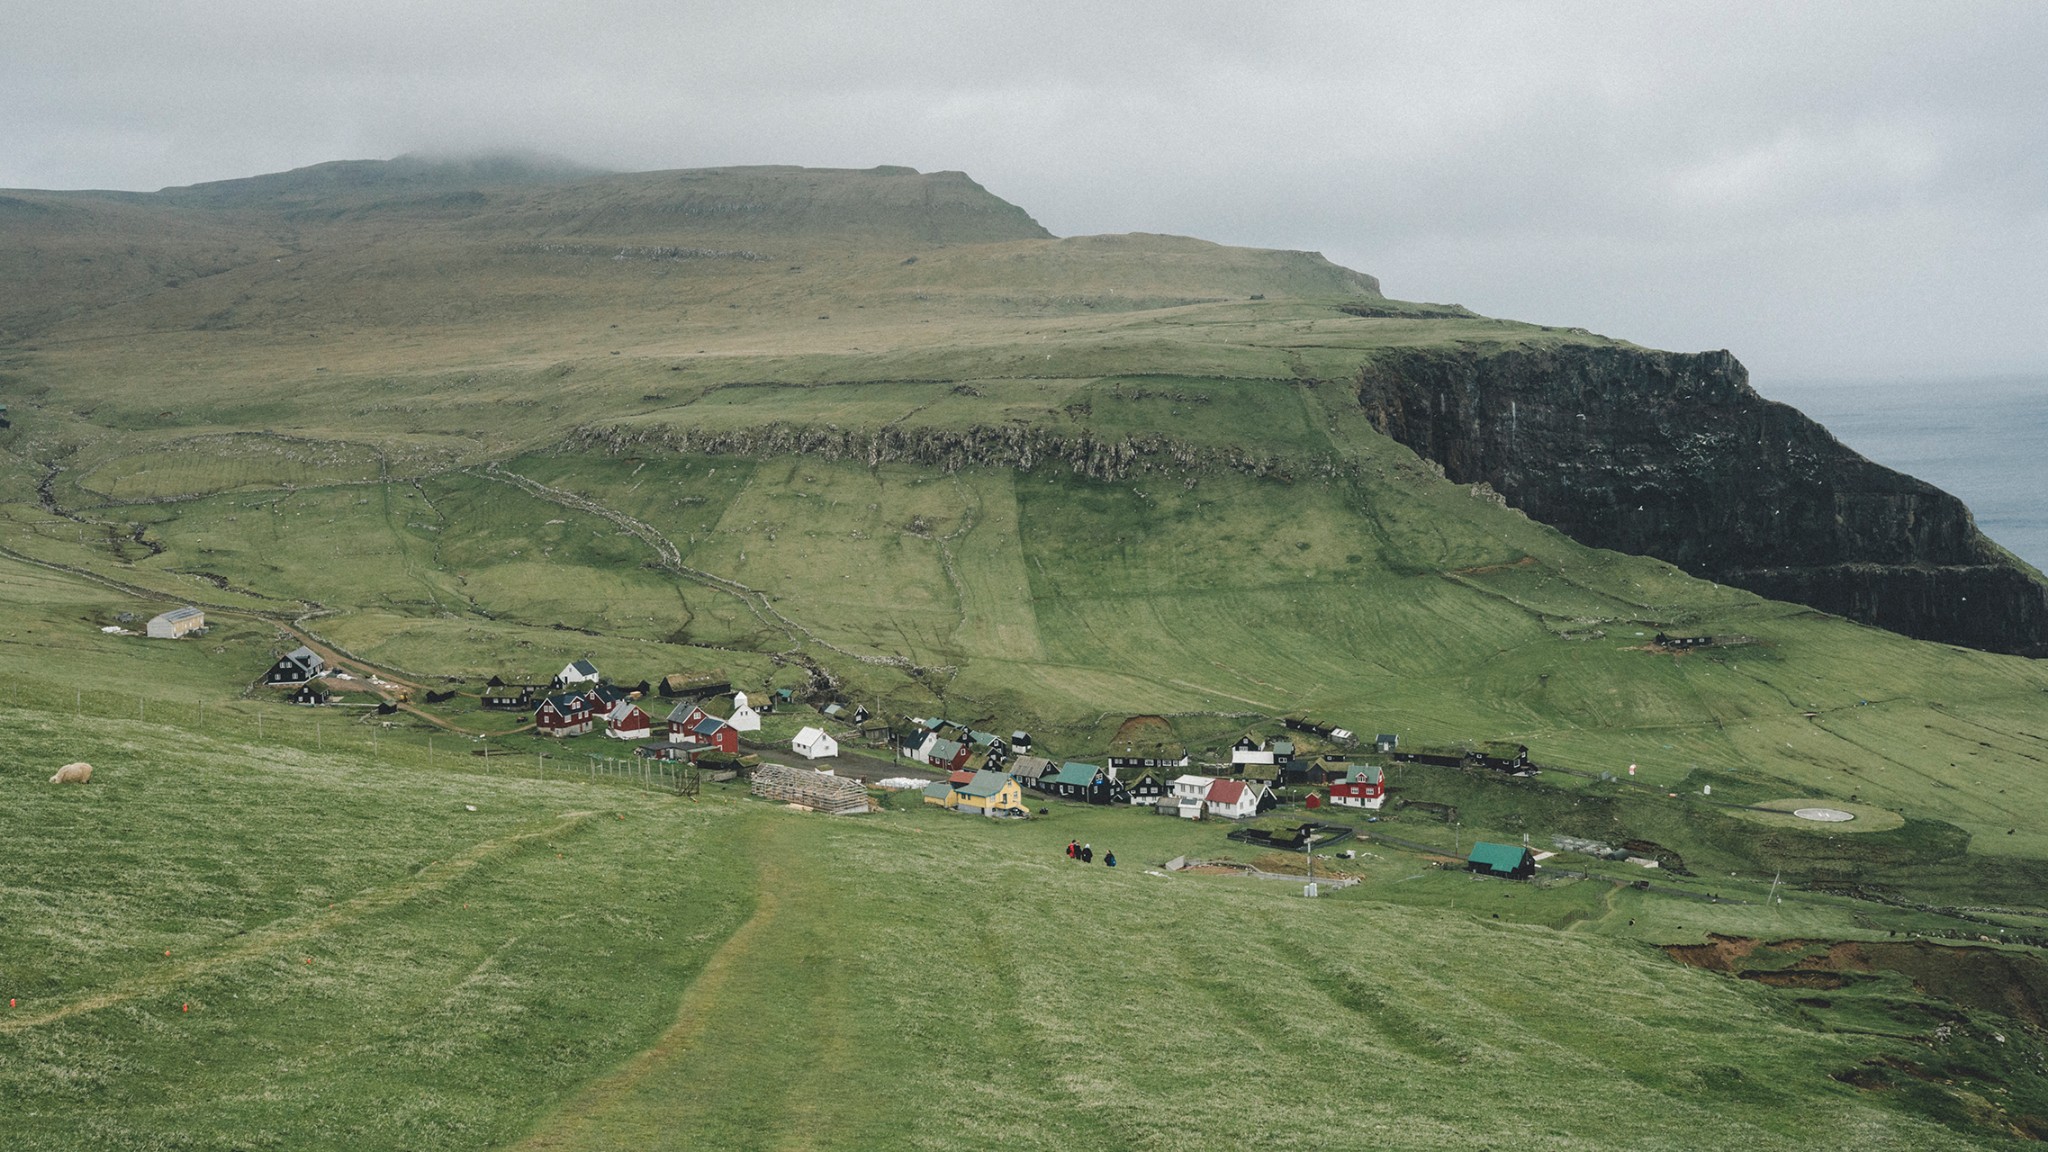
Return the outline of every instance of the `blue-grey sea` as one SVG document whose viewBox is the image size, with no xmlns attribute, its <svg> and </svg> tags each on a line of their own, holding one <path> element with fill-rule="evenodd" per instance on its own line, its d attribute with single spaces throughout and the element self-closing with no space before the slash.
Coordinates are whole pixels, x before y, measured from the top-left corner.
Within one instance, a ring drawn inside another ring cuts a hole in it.
<svg viewBox="0 0 2048 1152">
<path fill-rule="evenodd" d="M 1971 509 L 1982 532 L 2037 568 L 2048 572 L 2048 375 L 1986 379 L 1870 381 L 1824 380 L 1753 382 L 1762 395 L 1793 405 L 1828 428 L 1841 441 L 1872 460 L 1927 481 L 1961 498 Z"/>
</svg>

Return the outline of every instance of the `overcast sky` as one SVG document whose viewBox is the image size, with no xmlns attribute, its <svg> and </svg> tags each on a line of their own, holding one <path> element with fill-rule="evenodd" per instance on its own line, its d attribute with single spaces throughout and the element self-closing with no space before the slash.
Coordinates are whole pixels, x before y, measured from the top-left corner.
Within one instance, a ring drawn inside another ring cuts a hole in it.
<svg viewBox="0 0 2048 1152">
<path fill-rule="evenodd" d="M 1771 379 L 2048 372 L 2048 3 L 1252 3 L 965 0 L 949 3 L 578 0 L 0 0 L 0 186 L 144 189 L 408 151 L 531 148 L 621 170 L 760 163 L 963 169 L 1061 235 L 1138 230 L 1190 234 L 1229 243 L 1311 249 L 1381 277 L 1390 296 L 1463 303 L 1486 313 L 1584 327 L 1662 348 L 1735 350 L 1768 393 Z"/>
</svg>

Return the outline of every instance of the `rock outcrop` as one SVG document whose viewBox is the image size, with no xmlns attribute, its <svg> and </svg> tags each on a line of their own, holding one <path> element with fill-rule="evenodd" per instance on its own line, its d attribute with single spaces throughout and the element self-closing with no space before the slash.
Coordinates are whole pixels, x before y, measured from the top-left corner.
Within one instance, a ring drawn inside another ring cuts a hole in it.
<svg viewBox="0 0 2048 1152">
<path fill-rule="evenodd" d="M 1690 573 L 1921 638 L 2009 653 L 2048 656 L 2048 588 L 1980 534 L 1963 502 L 1933 486 L 1868 461 L 1792 407 L 1764 399 L 1748 386 L 1746 369 L 1727 352 L 1675 354 L 1615 346 L 1570 345 L 1481 352 L 1393 351 L 1379 357 L 1358 375 L 1358 398 L 1380 430 L 1440 465 L 1457 482 L 1489 484 L 1514 506 L 1586 544 L 1666 559 Z"/>
</svg>

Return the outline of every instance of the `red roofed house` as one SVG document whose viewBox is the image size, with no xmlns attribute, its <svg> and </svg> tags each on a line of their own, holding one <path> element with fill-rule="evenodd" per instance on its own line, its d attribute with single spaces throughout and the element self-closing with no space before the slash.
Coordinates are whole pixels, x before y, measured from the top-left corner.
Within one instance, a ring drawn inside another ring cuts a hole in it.
<svg viewBox="0 0 2048 1152">
<path fill-rule="evenodd" d="M 1254 816 L 1264 807 L 1271 807 L 1272 795 L 1264 785 L 1239 779 L 1218 779 L 1210 785 L 1204 798 L 1207 814 L 1228 819 L 1245 819 Z"/>
</svg>

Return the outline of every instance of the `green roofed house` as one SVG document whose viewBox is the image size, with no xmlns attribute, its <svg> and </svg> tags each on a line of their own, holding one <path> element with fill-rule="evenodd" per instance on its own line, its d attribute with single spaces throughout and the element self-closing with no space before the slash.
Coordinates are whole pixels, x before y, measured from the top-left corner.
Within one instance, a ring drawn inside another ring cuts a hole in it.
<svg viewBox="0 0 2048 1152">
<path fill-rule="evenodd" d="M 1504 878 L 1521 880 L 1528 879 L 1535 869 L 1534 857 L 1529 848 L 1476 841 L 1468 858 L 1468 870 Z"/>
</svg>

